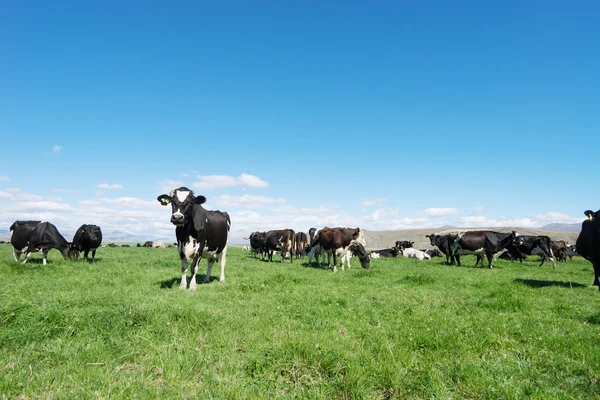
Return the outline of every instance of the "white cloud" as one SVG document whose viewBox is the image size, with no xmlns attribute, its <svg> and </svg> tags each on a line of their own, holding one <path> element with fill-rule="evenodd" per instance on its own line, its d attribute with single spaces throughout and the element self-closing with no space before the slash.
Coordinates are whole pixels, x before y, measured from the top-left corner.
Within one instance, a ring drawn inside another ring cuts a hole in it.
<svg viewBox="0 0 600 400">
<path fill-rule="evenodd" d="M 424 210 L 422 214 L 426 216 L 432 217 L 449 216 L 457 215 L 460 211 L 456 208 L 429 208 L 425 210 Z"/>
<path fill-rule="evenodd" d="M 0 181 L 8 181 L 12 180 L 7 176 L 3 175 L 0 175 Z"/>
<path fill-rule="evenodd" d="M 17 188 L 9 188 L 0 190 L 0 200 L 15 201 L 40 201 L 44 198 L 41 196 L 35 195 L 24 192 Z"/>
<path fill-rule="evenodd" d="M 372 199 L 368 199 L 362 200 L 358 203 L 365 207 L 374 207 L 382 204 L 388 201 L 388 199 L 386 198 L 376 198 Z"/>
<path fill-rule="evenodd" d="M 114 190 L 119 190 L 123 189 L 123 186 L 119 184 L 114 184 L 102 183 L 95 186 L 99 189 Z"/>
<path fill-rule="evenodd" d="M 96 199 L 84 200 L 80 201 L 79 203 L 85 206 L 99 206 L 103 204 L 116 205 L 123 207 L 136 208 L 153 208 L 158 209 L 161 205 L 156 201 L 148 201 L 140 199 L 133 197 L 122 197 L 120 198 L 100 198 Z"/>
<path fill-rule="evenodd" d="M 54 147 L 53 145 L 52 152 L 55 153 L 60 153 L 63 149 L 63 147 L 59 145 L 55 145 Z"/>
<path fill-rule="evenodd" d="M 267 188 L 269 183 L 253 175 L 243 173 L 238 177 L 236 178 L 232 176 L 222 175 L 212 175 L 204 176 L 200 175 L 196 177 L 201 181 L 193 183 L 193 186 L 198 189 L 204 190 L 208 190 L 231 187 L 240 186 L 243 188 Z"/>
<path fill-rule="evenodd" d="M 271 206 L 277 204 L 282 204 L 286 203 L 286 200 L 282 198 L 275 198 L 263 196 L 254 196 L 245 194 L 241 196 L 221 195 L 215 199 L 216 204 L 220 206 L 237 207 L 258 208 L 256 207 Z"/>
<path fill-rule="evenodd" d="M 170 179 L 165 179 L 165 180 L 157 182 L 159 187 L 160 191 L 164 193 L 170 193 L 171 190 L 184 186 L 184 182 Z"/>
</svg>

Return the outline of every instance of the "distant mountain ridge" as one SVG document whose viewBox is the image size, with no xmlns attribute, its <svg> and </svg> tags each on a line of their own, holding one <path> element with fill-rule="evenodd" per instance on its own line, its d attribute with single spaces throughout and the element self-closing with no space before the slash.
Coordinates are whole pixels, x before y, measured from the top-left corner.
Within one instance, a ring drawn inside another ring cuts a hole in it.
<svg viewBox="0 0 600 400">
<path fill-rule="evenodd" d="M 581 223 L 568 224 L 566 223 L 551 223 L 538 228 L 541 230 L 565 231 L 580 231 L 581 229 Z"/>
</svg>

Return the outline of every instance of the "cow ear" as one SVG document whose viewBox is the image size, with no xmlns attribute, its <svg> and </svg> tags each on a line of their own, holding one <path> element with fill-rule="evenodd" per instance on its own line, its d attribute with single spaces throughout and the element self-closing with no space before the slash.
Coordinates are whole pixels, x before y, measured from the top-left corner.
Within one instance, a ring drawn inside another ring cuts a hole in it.
<svg viewBox="0 0 600 400">
<path fill-rule="evenodd" d="M 160 204 L 164 206 L 168 205 L 171 201 L 172 200 L 171 197 L 165 194 L 158 196 L 157 199 L 160 203 Z"/>
<path fill-rule="evenodd" d="M 594 214 L 592 210 L 587 210 L 583 213 L 591 220 L 593 220 L 594 216 L 593 216 Z"/>
<path fill-rule="evenodd" d="M 199 204 L 197 205 L 204 204 L 206 202 L 206 198 L 203 196 L 198 196 L 193 199 L 194 204 Z"/>
</svg>

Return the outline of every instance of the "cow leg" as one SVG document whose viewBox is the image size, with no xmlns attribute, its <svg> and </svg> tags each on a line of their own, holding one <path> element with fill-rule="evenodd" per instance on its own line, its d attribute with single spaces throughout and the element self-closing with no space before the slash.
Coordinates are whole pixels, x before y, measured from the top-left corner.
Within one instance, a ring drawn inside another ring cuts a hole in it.
<svg viewBox="0 0 600 400">
<path fill-rule="evenodd" d="M 207 261 L 207 272 L 204 281 L 205 283 L 209 283 L 210 281 L 211 274 L 212 268 L 213 265 L 215 260 L 212 258 L 208 258 Z"/>
<path fill-rule="evenodd" d="M 289 248 L 290 260 L 290 264 L 294 263 L 293 262 L 293 245 L 291 242 Z"/>
<path fill-rule="evenodd" d="M 594 279 L 593 286 L 598 286 L 598 287 L 600 291 L 600 278 L 599 280 L 600 274 L 600 262 L 598 262 L 593 264 L 594 268 L 594 275 L 595 275 Z"/>
<path fill-rule="evenodd" d="M 494 257 L 493 253 L 487 253 L 486 256 L 487 254 L 488 264 L 489 262 L 488 268 L 490 269 L 494 268 L 492 266 L 493 261 L 493 257 Z M 482 256 L 482 268 L 484 262 Z"/>
<path fill-rule="evenodd" d="M 47 258 L 48 250 L 42 252 L 43 254 L 43 265 L 46 265 L 47 263 Z"/>
<path fill-rule="evenodd" d="M 32 253 L 31 251 L 28 251 L 26 254 L 24 261 L 23 260 L 22 264 L 25 264 L 28 260 Z"/>
<path fill-rule="evenodd" d="M 88 259 L 89 249 L 85 249 L 84 252 L 84 258 L 86 262 L 90 261 Z"/>
<path fill-rule="evenodd" d="M 92 262 L 96 261 L 95 260 L 95 256 L 96 252 L 97 249 L 93 249 L 92 252 Z"/>
<path fill-rule="evenodd" d="M 13 247 L 13 256 L 16 262 L 18 262 L 22 251 L 18 250 L 17 249 Z"/>
<path fill-rule="evenodd" d="M 225 270 L 226 259 L 226 255 L 227 247 L 225 247 L 222 253 L 220 260 L 220 265 L 221 269 L 220 276 L 220 282 L 224 282 L 225 280 L 225 274 L 224 270 Z"/>
<path fill-rule="evenodd" d="M 185 255 L 180 251 L 181 266 L 182 276 L 179 288 L 182 289 L 186 289 L 187 285 L 187 276 L 186 278 L 188 266 L 187 260 Z"/>
<path fill-rule="evenodd" d="M 202 249 L 201 251 L 200 249 L 197 254 L 194 257 L 192 261 L 191 271 L 192 273 L 191 279 L 189 287 L 190 291 L 196 291 L 196 277 L 199 261 L 200 263 Z M 210 280 L 210 269 L 212 265 L 209 260 L 209 264 L 207 272 L 208 279 Z"/>
<path fill-rule="evenodd" d="M 337 272 L 337 263 L 338 259 L 337 254 L 335 250 L 335 249 L 332 250 L 333 256 L 333 271 L 334 273 Z"/>
<path fill-rule="evenodd" d="M 460 255 L 455 255 L 454 257 L 458 266 L 460 267 L 461 265 L 460 259 Z"/>
</svg>

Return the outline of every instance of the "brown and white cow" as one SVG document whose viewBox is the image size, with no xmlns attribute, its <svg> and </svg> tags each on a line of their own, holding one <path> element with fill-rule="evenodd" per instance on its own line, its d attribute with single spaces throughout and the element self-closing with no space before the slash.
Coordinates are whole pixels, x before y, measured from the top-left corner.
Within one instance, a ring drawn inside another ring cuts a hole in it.
<svg viewBox="0 0 600 400">
<path fill-rule="evenodd" d="M 272 262 L 273 251 L 281 251 L 281 262 L 283 263 L 286 256 L 290 255 L 290 263 L 293 263 L 293 258 L 292 253 L 294 249 L 295 233 L 292 229 L 285 229 L 281 230 L 274 230 L 265 232 L 265 237 L 263 245 L 263 252 L 267 257 L 269 262 Z"/>
<path fill-rule="evenodd" d="M 320 230 L 311 245 L 312 248 L 319 244 L 322 251 L 332 253 L 334 266 L 333 271 L 337 272 L 338 259 L 342 260 L 341 267 L 343 272 L 346 262 L 350 270 L 350 254 L 357 255 L 363 268 L 368 269 L 370 265 L 370 259 L 364 247 L 366 243 L 363 232 L 360 228 L 340 228 L 342 227 L 330 228 L 327 227 Z"/>
</svg>

